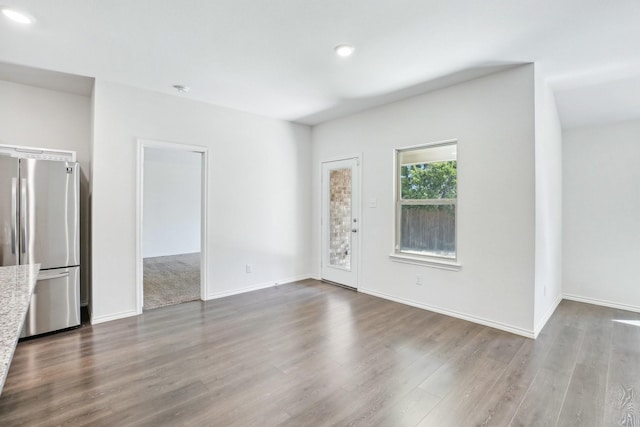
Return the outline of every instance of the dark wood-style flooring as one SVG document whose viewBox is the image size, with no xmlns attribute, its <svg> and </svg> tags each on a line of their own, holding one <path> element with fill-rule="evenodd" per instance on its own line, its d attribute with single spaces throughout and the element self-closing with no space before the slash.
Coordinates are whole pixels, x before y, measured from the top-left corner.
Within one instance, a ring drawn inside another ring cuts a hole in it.
<svg viewBox="0 0 640 427">
<path fill-rule="evenodd" d="M 306 281 L 206 302 L 193 302 L 154 310 L 139 316 L 83 328 L 19 343 L 0 402 L 1 426 L 162 426 L 192 425 L 197 426 L 375 426 L 636 426 L 640 421 L 640 314 L 566 301 L 562 302 L 537 341 L 314 281 Z"/>
</svg>

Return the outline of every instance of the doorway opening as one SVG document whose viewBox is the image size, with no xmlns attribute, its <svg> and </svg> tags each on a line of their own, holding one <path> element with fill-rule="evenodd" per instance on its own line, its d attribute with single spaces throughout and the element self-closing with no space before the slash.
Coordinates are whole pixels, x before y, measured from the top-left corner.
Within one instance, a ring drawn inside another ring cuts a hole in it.
<svg viewBox="0 0 640 427">
<path fill-rule="evenodd" d="M 138 257 L 137 292 L 138 312 L 170 305 L 206 298 L 206 200 L 207 150 L 203 147 L 144 140 L 139 140 L 138 203 Z"/>
</svg>

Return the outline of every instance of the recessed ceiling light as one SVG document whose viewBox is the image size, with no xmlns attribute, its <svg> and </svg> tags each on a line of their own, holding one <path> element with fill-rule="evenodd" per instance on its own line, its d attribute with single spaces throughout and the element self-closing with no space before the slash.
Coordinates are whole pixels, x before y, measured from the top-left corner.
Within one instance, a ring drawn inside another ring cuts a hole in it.
<svg viewBox="0 0 640 427">
<path fill-rule="evenodd" d="M 9 19 L 15 22 L 22 24 L 30 24 L 34 22 L 34 19 L 26 13 L 14 9 L 8 8 L 2 8 L 2 13 Z"/>
<path fill-rule="evenodd" d="M 173 86 L 177 91 L 181 93 L 185 93 L 189 92 L 190 88 L 190 87 L 182 85 L 173 85 Z"/>
<path fill-rule="evenodd" d="M 335 46 L 334 50 L 337 55 L 341 57 L 348 57 L 352 55 L 355 49 L 352 45 L 345 44 L 342 44 Z"/>
</svg>

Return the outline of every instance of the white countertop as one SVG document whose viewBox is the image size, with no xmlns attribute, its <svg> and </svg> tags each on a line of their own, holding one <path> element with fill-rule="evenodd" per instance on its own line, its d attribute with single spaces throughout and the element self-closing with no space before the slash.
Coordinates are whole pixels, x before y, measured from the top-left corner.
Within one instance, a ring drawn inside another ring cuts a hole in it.
<svg viewBox="0 0 640 427">
<path fill-rule="evenodd" d="M 38 275 L 40 264 L 0 267 L 0 394 L 8 374 L 9 368 L 24 322 Z"/>
</svg>

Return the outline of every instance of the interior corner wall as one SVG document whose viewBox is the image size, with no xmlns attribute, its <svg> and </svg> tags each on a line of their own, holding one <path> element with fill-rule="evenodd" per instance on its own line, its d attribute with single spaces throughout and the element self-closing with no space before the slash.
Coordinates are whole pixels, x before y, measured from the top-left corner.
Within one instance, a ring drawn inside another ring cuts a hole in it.
<svg viewBox="0 0 640 427">
<path fill-rule="evenodd" d="M 143 245 L 143 258 L 158 257 L 201 252 L 201 153 L 146 147 L 144 156 Z"/>
<path fill-rule="evenodd" d="M 90 242 L 89 223 L 89 185 L 91 173 L 90 143 L 91 139 L 91 101 L 89 97 L 0 80 L 0 114 L 2 125 L 0 129 L 0 144 L 75 151 L 81 167 L 80 186 L 80 217 L 81 273 L 81 303 L 85 305 L 88 301 L 89 269 L 88 263 Z"/>
<path fill-rule="evenodd" d="M 535 281 L 535 298 L 534 321 L 536 335 L 541 331 L 562 298 L 562 148 L 562 133 L 554 95 L 536 64 L 535 137 L 535 177 L 536 222 Z"/>
<path fill-rule="evenodd" d="M 310 237 L 310 127 L 258 116 L 229 109 L 104 81 L 97 79 L 95 87 L 92 214 L 93 218 L 93 323 L 136 314 L 136 198 L 137 138 L 167 141 L 208 147 L 208 299 L 309 276 L 310 272 L 309 241 Z M 245 273 L 245 264 L 252 264 L 253 273 Z"/>
<path fill-rule="evenodd" d="M 640 194 L 638 190 L 640 181 L 640 121 L 631 121 L 604 126 L 586 127 L 563 131 L 564 208 L 563 223 L 563 291 L 565 298 L 640 312 L 640 289 L 637 269 L 640 258 Z"/>
<path fill-rule="evenodd" d="M 534 65 L 525 65 L 318 125 L 312 129 L 313 161 L 313 246 L 314 274 L 320 277 L 320 216 L 321 196 L 320 166 L 323 161 L 362 152 L 362 194 L 360 290 L 421 307 L 438 311 L 528 336 L 533 336 L 535 227 Z M 462 270 L 452 271 L 391 261 L 394 222 L 393 177 L 394 149 L 449 139 L 458 139 L 458 252 Z M 370 199 L 376 199 L 377 207 L 368 207 Z M 415 285 L 418 274 L 422 277 L 422 286 Z"/>
</svg>

